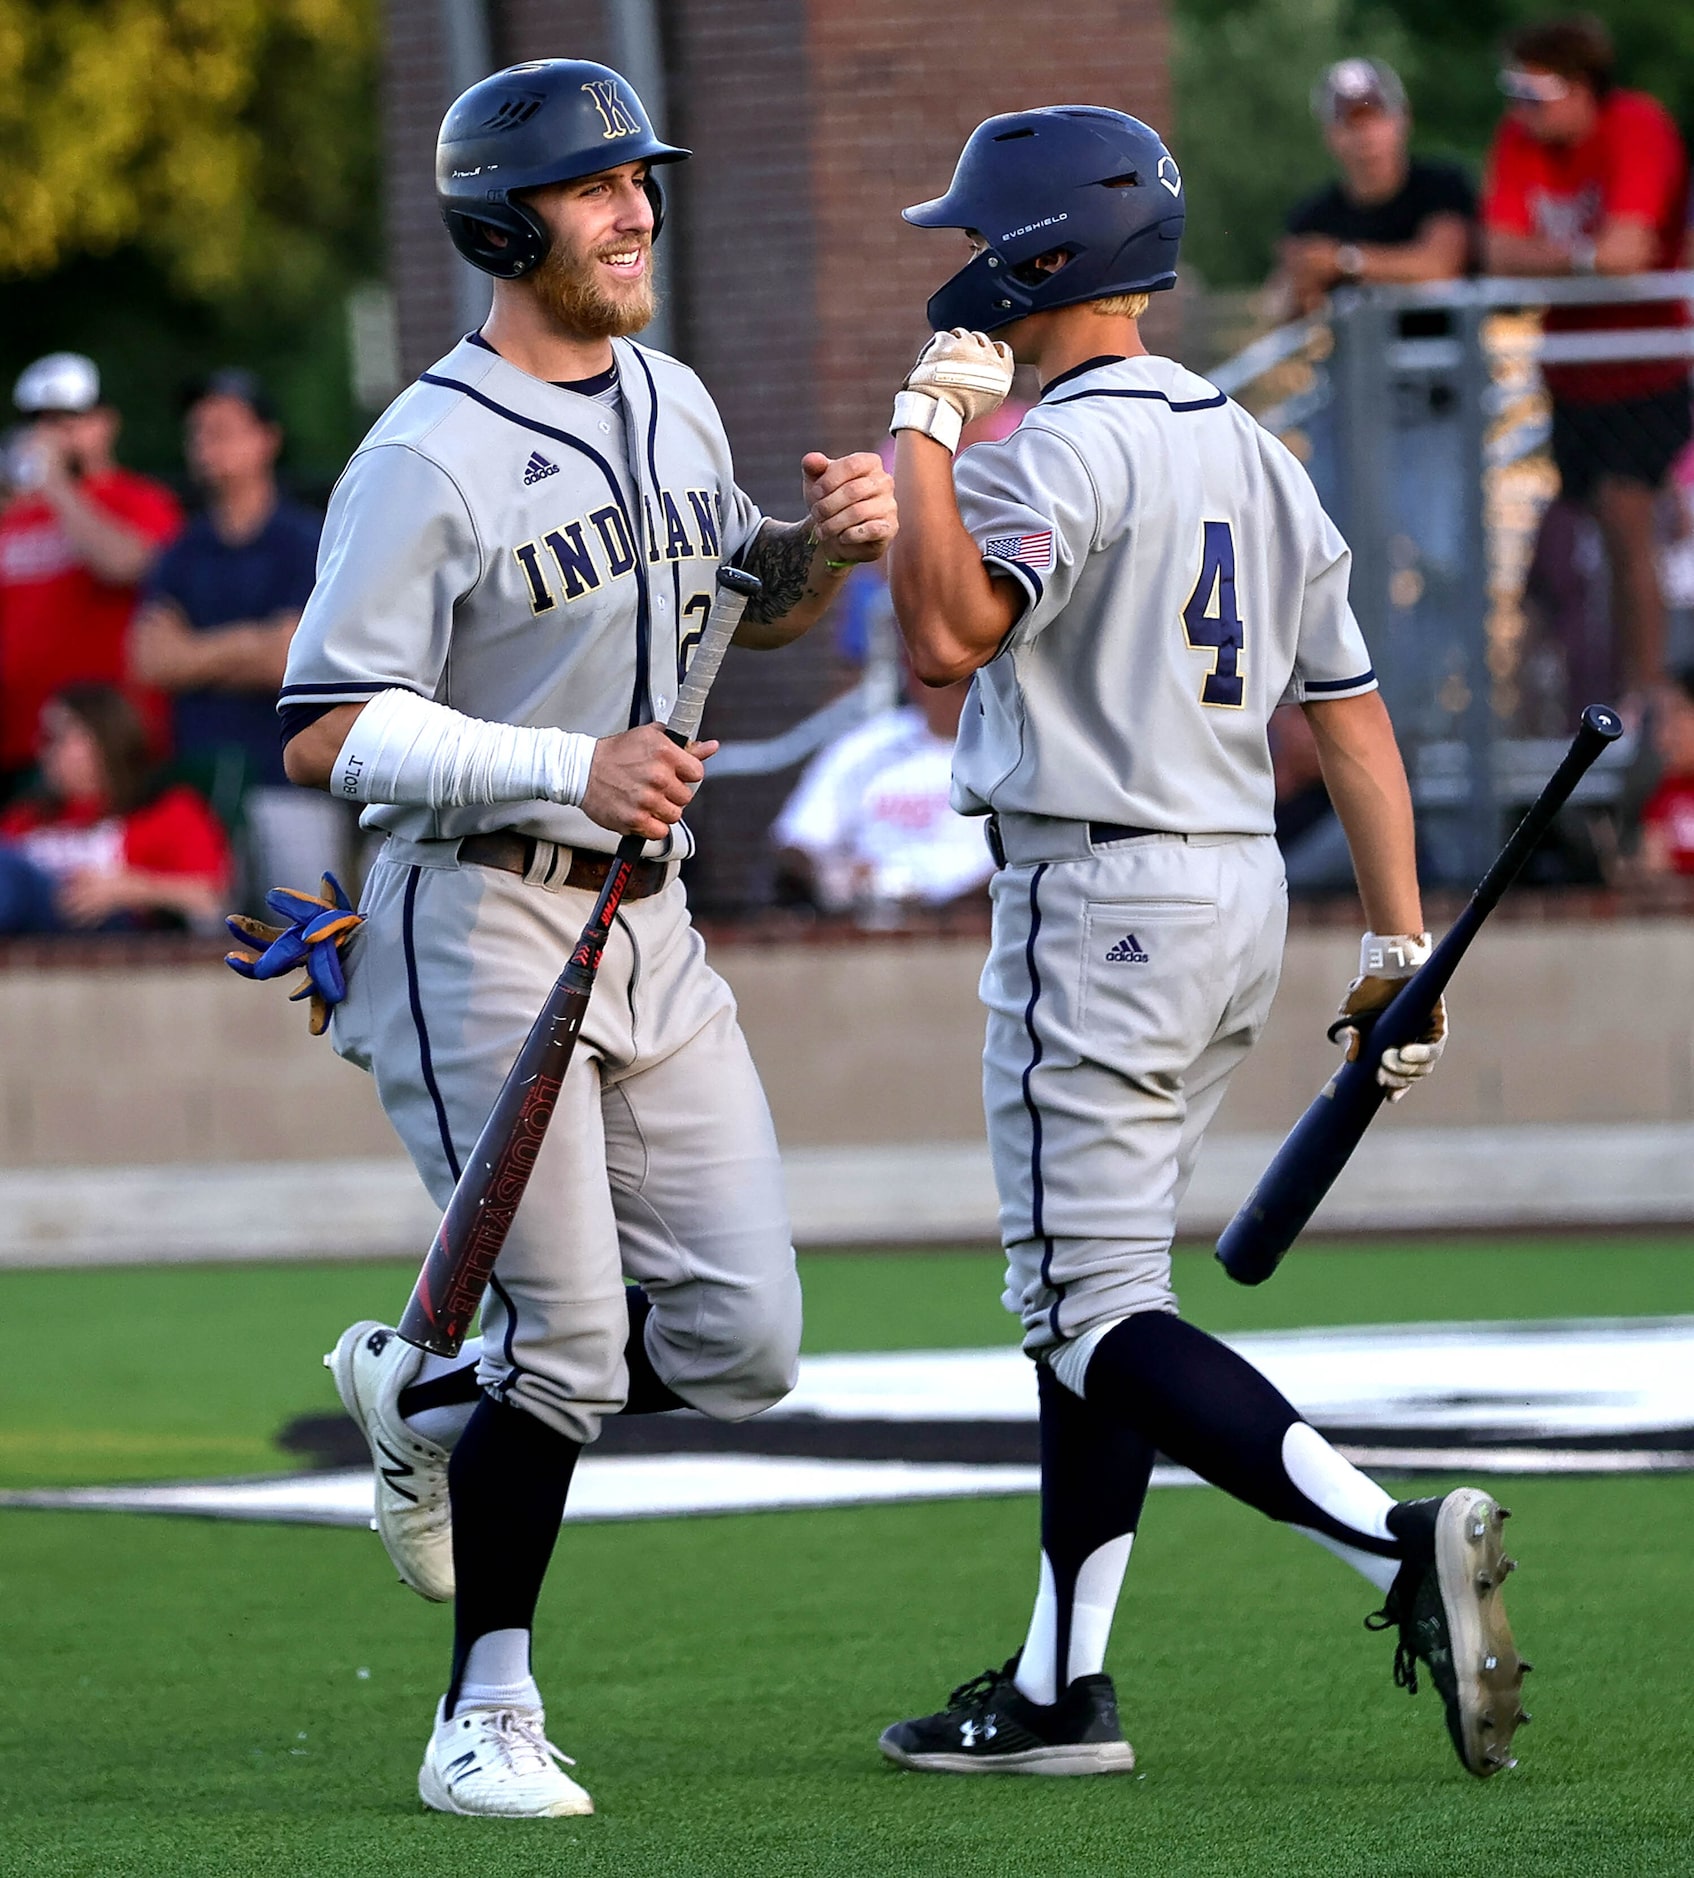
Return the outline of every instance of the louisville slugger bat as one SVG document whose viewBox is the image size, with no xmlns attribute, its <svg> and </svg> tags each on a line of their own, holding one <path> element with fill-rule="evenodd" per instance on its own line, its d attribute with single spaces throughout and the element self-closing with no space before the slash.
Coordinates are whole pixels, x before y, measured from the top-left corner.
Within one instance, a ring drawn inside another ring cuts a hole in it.
<svg viewBox="0 0 1694 1878">
<path fill-rule="evenodd" d="M 642 857 L 647 837 L 631 833 L 620 842 L 593 911 L 506 1078 L 457 1183 L 399 1324 L 400 1336 L 427 1351 L 449 1357 L 457 1355 L 481 1301 L 540 1151 L 590 1000 L 602 954 L 634 869 Z M 664 731 L 676 745 L 686 746 L 698 732 L 706 699 L 745 608 L 763 587 L 758 578 L 732 566 L 719 566 L 712 606 Z"/>
<path fill-rule="evenodd" d="M 1465 952 L 1586 771 L 1623 729 L 1619 716 L 1604 706 L 1588 706 L 1568 751 L 1445 936 L 1364 1034 L 1357 1059 L 1343 1064 L 1303 1114 L 1217 1242 L 1216 1256 L 1232 1278 L 1245 1285 L 1257 1285 L 1271 1276 L 1339 1174 L 1389 1093 L 1377 1080 L 1376 1071 L 1384 1051 L 1417 1040 Z"/>
</svg>

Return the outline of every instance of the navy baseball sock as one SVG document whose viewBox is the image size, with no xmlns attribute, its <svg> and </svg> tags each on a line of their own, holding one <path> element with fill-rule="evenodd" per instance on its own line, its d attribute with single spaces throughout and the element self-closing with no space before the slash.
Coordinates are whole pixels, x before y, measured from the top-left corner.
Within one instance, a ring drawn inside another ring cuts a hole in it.
<svg viewBox="0 0 1694 1878">
<path fill-rule="evenodd" d="M 626 1415 L 656 1413 L 683 1408 L 688 1405 L 664 1383 L 654 1367 L 645 1343 L 645 1326 L 652 1309 L 651 1299 L 640 1285 L 630 1285 L 626 1287 L 629 1328 L 625 1351 L 628 1385 L 626 1401 L 621 1413 Z"/>
<path fill-rule="evenodd" d="M 479 1703 L 538 1701 L 528 1677 L 528 1638 L 538 1597 L 558 1535 L 568 1490 L 581 1445 L 525 1411 L 484 1396 L 451 1454 L 448 1470 L 456 1583 L 453 1669 L 444 1711 L 450 1718 L 468 1685 Z M 520 1660 L 524 1667 L 522 1680 L 514 1674 Z"/>
<path fill-rule="evenodd" d="M 404 1388 L 398 1393 L 397 1406 L 400 1416 L 408 1421 L 427 1411 L 476 1402 L 480 1393 L 476 1378 L 477 1359 L 475 1355 L 467 1357 L 462 1353 L 457 1365 Z"/>
<path fill-rule="evenodd" d="M 1393 1580 L 1395 1562 L 1405 1555 L 1386 1518 L 1396 1502 L 1336 1452 L 1261 1373 L 1227 1346 L 1169 1312 L 1138 1313 L 1114 1326 L 1096 1348 L 1084 1374 L 1087 1401 L 1121 1416 L 1165 1455 L 1274 1519 L 1302 1528 L 1383 1588 Z"/>
<path fill-rule="evenodd" d="M 1101 1672 L 1113 1615 L 1155 1457 L 1152 1442 L 1120 1417 L 1075 1395 L 1042 1363 L 1037 1365 L 1040 1417 L 1042 1559 L 1037 1599 L 1016 1676 L 1017 1687 L 1032 1703 L 1053 1704 L 1076 1677 Z"/>
<path fill-rule="evenodd" d="M 423 1353 L 413 1382 L 399 1391 L 396 1402 L 398 1413 L 420 1437 L 450 1451 L 462 1434 L 481 1392 L 476 1376 L 483 1341 L 478 1337 L 466 1341 L 457 1357 L 447 1358 L 428 1352 Z"/>
</svg>

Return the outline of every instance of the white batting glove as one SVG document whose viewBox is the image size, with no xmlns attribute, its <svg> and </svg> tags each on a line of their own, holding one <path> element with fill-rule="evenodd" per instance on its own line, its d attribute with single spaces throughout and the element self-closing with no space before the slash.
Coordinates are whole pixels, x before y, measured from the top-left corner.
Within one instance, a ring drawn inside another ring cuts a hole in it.
<svg viewBox="0 0 1694 1878">
<path fill-rule="evenodd" d="M 911 429 L 930 437 L 956 453 L 964 426 L 995 411 L 1011 390 L 1015 366 L 1010 347 L 985 335 L 958 328 L 934 334 L 925 345 L 895 400 L 890 432 Z"/>
<path fill-rule="evenodd" d="M 1333 1041 L 1346 1041 L 1346 1061 L 1357 1061 L 1371 1021 L 1391 1003 L 1403 985 L 1429 958 L 1432 948 L 1429 933 L 1414 935 L 1365 935 L 1361 944 L 1360 975 L 1352 982 L 1328 1034 Z M 1448 1030 L 1444 999 L 1438 1000 L 1422 1037 L 1401 1047 L 1384 1050 L 1377 1071 L 1377 1081 L 1391 1092 L 1389 1100 L 1398 1101 L 1413 1084 L 1431 1073 L 1443 1052 Z"/>
</svg>

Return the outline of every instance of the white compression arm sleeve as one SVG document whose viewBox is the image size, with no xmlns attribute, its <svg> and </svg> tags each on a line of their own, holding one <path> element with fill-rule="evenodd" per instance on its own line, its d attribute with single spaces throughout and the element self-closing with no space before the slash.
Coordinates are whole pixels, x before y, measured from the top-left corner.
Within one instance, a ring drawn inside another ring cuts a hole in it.
<svg viewBox="0 0 1694 1878">
<path fill-rule="evenodd" d="M 330 792 L 341 800 L 445 808 L 543 799 L 571 806 L 580 805 L 587 786 L 595 738 L 554 728 L 519 727 L 474 719 L 404 689 L 388 689 L 362 707 L 338 755 L 329 782 Z"/>
</svg>

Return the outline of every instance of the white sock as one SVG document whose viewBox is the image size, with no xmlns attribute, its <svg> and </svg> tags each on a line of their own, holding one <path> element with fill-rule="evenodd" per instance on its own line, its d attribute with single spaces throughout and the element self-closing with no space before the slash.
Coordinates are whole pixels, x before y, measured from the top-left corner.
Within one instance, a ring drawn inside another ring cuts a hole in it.
<svg viewBox="0 0 1694 1878">
<path fill-rule="evenodd" d="M 406 1418 L 407 1426 L 424 1439 L 449 1452 L 455 1446 L 477 1405 L 475 1400 L 422 1410 Z"/>
<path fill-rule="evenodd" d="M 1071 1605 L 1069 1645 L 1062 1675 L 1056 1662 L 1059 1609 L 1055 1580 L 1049 1558 L 1042 1554 L 1037 1596 L 1014 1684 L 1029 1701 L 1044 1706 L 1053 1704 L 1076 1677 L 1102 1672 L 1111 1626 L 1134 1538 L 1131 1531 L 1110 1540 L 1090 1554 L 1078 1571 Z"/>
<path fill-rule="evenodd" d="M 507 1628 L 484 1633 L 471 1644 L 460 1682 L 454 1713 L 467 1708 L 542 1707 L 541 1695 L 530 1671 L 530 1631 L 522 1628 Z"/>
<path fill-rule="evenodd" d="M 423 1439 L 449 1451 L 455 1446 L 477 1404 L 477 1398 L 468 1401 L 424 1409 L 406 1418 L 408 1426 Z M 482 1352 L 481 1337 L 466 1341 L 457 1357 L 449 1358 L 425 1351 L 411 1387 L 468 1369 L 474 1373 Z"/>
<path fill-rule="evenodd" d="M 483 1339 L 479 1336 L 465 1341 L 457 1357 L 447 1357 L 428 1351 L 422 1351 L 419 1369 L 410 1386 L 431 1382 L 465 1368 L 474 1369 L 479 1363 L 483 1348 Z"/>
<path fill-rule="evenodd" d="M 1387 1492 L 1342 1457 L 1316 1430 L 1302 1422 L 1291 1425 L 1283 1439 L 1282 1456 L 1284 1467 L 1297 1489 L 1330 1517 L 1364 1535 L 1385 1539 L 1393 1537 L 1386 1516 L 1396 1502 Z M 1373 1553 L 1305 1526 L 1298 1529 L 1353 1567 L 1385 1593 L 1399 1570 L 1399 1560 Z"/>
<path fill-rule="evenodd" d="M 1387 1593 L 1400 1569 L 1400 1561 L 1356 1548 L 1319 1531 L 1303 1527 L 1294 1528 L 1326 1549 L 1357 1571 L 1383 1593 Z"/>
<path fill-rule="evenodd" d="M 1309 1423 L 1295 1422 L 1285 1431 L 1281 1456 L 1286 1473 L 1299 1492 L 1338 1523 L 1364 1535 L 1385 1540 L 1394 1538 L 1386 1518 L 1396 1503 L 1386 1491 L 1347 1461 Z"/>
</svg>

